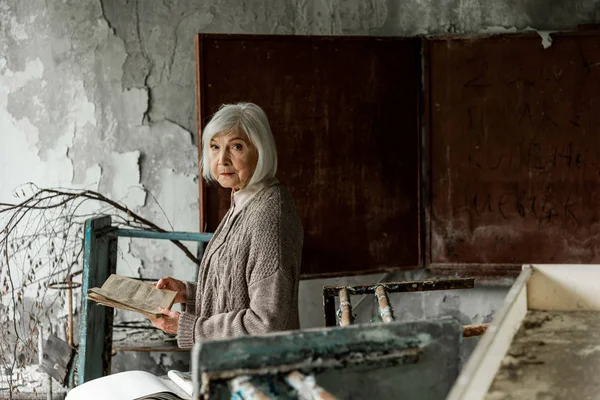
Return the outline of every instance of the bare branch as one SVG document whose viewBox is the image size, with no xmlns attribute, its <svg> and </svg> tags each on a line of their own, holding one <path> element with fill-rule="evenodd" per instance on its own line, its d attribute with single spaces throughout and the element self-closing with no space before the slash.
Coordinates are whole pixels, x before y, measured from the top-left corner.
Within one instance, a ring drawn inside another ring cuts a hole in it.
<svg viewBox="0 0 600 400">
<path fill-rule="evenodd" d="M 11 394 L 19 385 L 17 368 L 23 368 L 22 361 L 36 353 L 35 337 L 42 332 L 41 320 L 48 319 L 48 326 L 52 325 L 47 313 L 52 313 L 57 301 L 65 301 L 63 292 L 56 296 L 47 296 L 50 281 L 64 281 L 68 275 L 77 275 L 81 273 L 83 246 L 83 226 L 86 219 L 100 215 L 110 215 L 115 226 L 162 232 L 168 232 L 156 224 L 131 210 L 126 206 L 95 191 L 88 190 L 56 189 L 40 188 L 33 184 L 28 184 L 16 189 L 15 195 L 23 201 L 13 204 L 0 202 L 0 366 L 9 373 L 4 374 Z M 201 262 L 180 241 L 171 240 L 195 265 Z M 94 213 L 87 211 L 82 206 L 88 203 L 93 204 Z M 31 291 L 35 293 L 33 300 L 25 295 Z M 165 217 L 163 208 L 156 202 Z"/>
</svg>

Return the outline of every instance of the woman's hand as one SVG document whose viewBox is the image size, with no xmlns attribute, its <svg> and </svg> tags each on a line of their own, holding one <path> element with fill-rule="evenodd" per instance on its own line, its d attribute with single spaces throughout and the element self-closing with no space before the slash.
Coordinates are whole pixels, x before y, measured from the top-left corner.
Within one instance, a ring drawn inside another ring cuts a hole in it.
<svg viewBox="0 0 600 400">
<path fill-rule="evenodd" d="M 162 330 L 167 333 L 173 334 L 177 334 L 180 315 L 180 312 L 171 311 L 167 309 L 160 307 L 159 310 L 164 316 L 158 318 L 148 317 L 154 326 Z"/>
<path fill-rule="evenodd" d="M 177 292 L 175 299 L 175 303 L 185 303 L 186 299 L 186 288 L 185 283 L 179 280 L 170 277 L 166 277 L 161 279 L 157 282 L 153 282 L 152 285 L 159 289 L 166 289 L 171 290 Z"/>
</svg>

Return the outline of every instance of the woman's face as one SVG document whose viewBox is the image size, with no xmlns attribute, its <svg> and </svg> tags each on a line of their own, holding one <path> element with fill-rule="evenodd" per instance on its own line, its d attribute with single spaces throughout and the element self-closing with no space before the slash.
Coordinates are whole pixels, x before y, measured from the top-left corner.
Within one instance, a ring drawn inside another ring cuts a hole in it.
<svg viewBox="0 0 600 400">
<path fill-rule="evenodd" d="M 236 191 L 241 189 L 247 185 L 255 171 L 258 159 L 258 151 L 245 134 L 234 131 L 213 137 L 209 145 L 209 159 L 211 171 L 213 175 L 221 186 L 225 188 L 230 188 Z"/>
</svg>

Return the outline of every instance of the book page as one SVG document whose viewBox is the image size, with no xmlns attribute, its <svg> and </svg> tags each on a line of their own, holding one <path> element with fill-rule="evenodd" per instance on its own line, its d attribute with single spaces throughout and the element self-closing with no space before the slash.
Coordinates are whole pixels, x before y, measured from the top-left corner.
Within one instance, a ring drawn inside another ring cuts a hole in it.
<svg viewBox="0 0 600 400">
<path fill-rule="evenodd" d="M 158 308 L 163 307 L 169 309 L 173 303 L 176 292 L 162 289 L 157 289 L 153 286 L 144 282 L 123 276 L 112 274 L 102 286 L 101 288 L 90 288 L 90 292 L 103 296 L 106 300 L 110 300 L 127 306 L 133 309 L 152 314 L 158 313 Z M 91 299 L 98 301 L 93 296 Z"/>
<path fill-rule="evenodd" d="M 140 313 L 148 317 L 154 317 L 154 318 L 162 316 L 158 311 L 151 313 L 135 308 L 129 306 L 106 298 L 98 294 L 90 292 L 87 297 L 87 298 L 96 302 L 100 305 L 107 306 L 107 307 L 116 308 L 129 311 Z"/>
<path fill-rule="evenodd" d="M 132 400 L 164 392 L 173 393 L 164 383 L 163 380 L 152 374 L 144 371 L 128 371 L 110 375 L 92 380 L 74 388 L 67 393 L 66 400 Z"/>
<path fill-rule="evenodd" d="M 191 392 L 193 391 L 191 387 L 190 389 L 190 393 L 189 394 L 181 387 L 173 381 L 170 375 L 170 370 L 169 373 L 167 377 L 160 377 L 160 379 L 162 379 L 164 384 L 169 388 L 171 392 L 175 394 L 182 399 L 189 399 L 191 400 L 192 396 Z"/>
<path fill-rule="evenodd" d="M 183 372 L 175 370 L 170 370 L 167 375 L 170 379 L 172 381 L 186 393 L 187 395 L 192 396 L 193 394 L 193 384 L 192 377 L 190 372 Z"/>
</svg>

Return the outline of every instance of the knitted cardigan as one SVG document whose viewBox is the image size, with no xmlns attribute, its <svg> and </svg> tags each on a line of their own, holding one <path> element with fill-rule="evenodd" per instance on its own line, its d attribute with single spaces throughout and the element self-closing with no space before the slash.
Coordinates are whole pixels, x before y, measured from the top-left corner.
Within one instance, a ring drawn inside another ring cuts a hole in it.
<svg viewBox="0 0 600 400">
<path fill-rule="evenodd" d="M 232 212 L 231 207 L 206 247 L 202 260 L 197 283 L 186 282 L 186 301 L 180 316 L 177 340 L 180 348 L 191 348 L 195 342 L 204 340 L 295 329 L 299 329 L 298 300 L 298 288 L 303 238 L 302 225 L 293 200 L 288 190 L 277 183 L 265 188 L 251 198 L 241 211 L 235 215 L 226 223 Z"/>
</svg>

